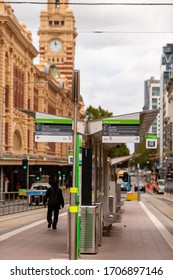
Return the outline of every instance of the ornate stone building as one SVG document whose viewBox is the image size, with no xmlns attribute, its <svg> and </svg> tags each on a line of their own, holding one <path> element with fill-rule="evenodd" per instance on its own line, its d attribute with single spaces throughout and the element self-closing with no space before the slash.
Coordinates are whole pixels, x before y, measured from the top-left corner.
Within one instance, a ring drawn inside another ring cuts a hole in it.
<svg viewBox="0 0 173 280">
<path fill-rule="evenodd" d="M 76 36 L 75 23 L 73 12 L 69 8 L 68 1 L 48 0 L 47 10 L 41 10 L 39 36 L 40 42 L 39 53 L 33 45 L 31 32 L 27 30 L 26 25 L 17 21 L 10 4 L 1 2 L 0 7 L 0 100 L 1 119 L 0 126 L 0 152 L 1 182 L 1 192 L 4 184 L 4 178 L 8 177 L 9 183 L 8 190 L 15 190 L 15 186 L 19 180 L 24 185 L 22 174 L 22 158 L 28 158 L 29 164 L 29 173 L 34 176 L 37 169 L 41 170 L 42 174 L 49 175 L 53 172 L 56 173 L 58 169 L 64 166 L 68 166 L 68 150 L 72 150 L 72 144 L 62 143 L 36 143 L 34 135 L 35 133 L 34 112 L 41 112 L 54 115 L 73 118 L 72 83 L 72 76 L 74 68 L 75 46 L 75 40 Z M 84 118 L 84 103 L 81 97 L 79 104 L 79 119 Z M 40 53 L 40 61 L 38 65 L 33 64 L 33 59 L 39 55 Z M 64 167 L 64 173 L 68 170 Z M 23 111 L 28 111 L 28 115 Z"/>
<path fill-rule="evenodd" d="M 52 4 L 52 0 L 48 0 L 48 8 L 41 11 L 40 20 L 40 28 L 38 33 L 40 40 L 40 60 L 42 60 L 49 64 L 52 64 L 57 70 L 57 75 L 63 75 L 67 78 L 68 84 L 71 88 L 72 82 L 72 75 L 74 67 L 75 45 L 75 40 L 77 35 L 76 31 L 75 26 L 74 16 L 72 10 L 69 8 L 68 1 L 61 0 L 54 0 L 55 4 Z"/>
</svg>

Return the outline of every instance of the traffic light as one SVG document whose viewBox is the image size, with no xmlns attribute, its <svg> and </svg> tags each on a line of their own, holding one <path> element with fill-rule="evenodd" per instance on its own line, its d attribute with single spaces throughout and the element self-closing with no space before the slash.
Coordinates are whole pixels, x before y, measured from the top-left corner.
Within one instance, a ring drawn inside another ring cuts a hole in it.
<svg viewBox="0 0 173 280">
<path fill-rule="evenodd" d="M 123 176 L 123 180 L 124 182 L 128 182 L 128 172 L 124 172 Z"/>
<path fill-rule="evenodd" d="M 41 175 L 40 171 L 36 171 L 35 179 L 36 181 L 40 181 L 41 179 Z"/>
<path fill-rule="evenodd" d="M 58 174 L 61 175 L 61 171 L 59 169 Z"/>
<path fill-rule="evenodd" d="M 27 160 L 26 158 L 22 160 L 23 169 L 26 170 L 27 170 L 28 166 L 28 158 Z"/>
</svg>

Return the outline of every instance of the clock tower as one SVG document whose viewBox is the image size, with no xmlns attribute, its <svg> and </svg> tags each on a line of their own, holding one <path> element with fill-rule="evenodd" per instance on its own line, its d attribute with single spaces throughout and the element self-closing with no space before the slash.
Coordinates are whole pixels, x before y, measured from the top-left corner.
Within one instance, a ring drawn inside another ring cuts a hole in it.
<svg viewBox="0 0 173 280">
<path fill-rule="evenodd" d="M 54 66 L 58 71 L 60 75 L 65 75 L 67 79 L 69 87 L 73 86 L 72 85 L 72 76 L 74 68 L 75 47 L 76 37 L 77 35 L 75 25 L 75 21 L 74 16 L 72 11 L 69 7 L 69 0 L 48 0 L 47 9 L 41 11 L 40 18 L 40 28 L 38 33 L 39 37 L 39 41 L 40 61 L 44 61 L 46 63 Z"/>
</svg>

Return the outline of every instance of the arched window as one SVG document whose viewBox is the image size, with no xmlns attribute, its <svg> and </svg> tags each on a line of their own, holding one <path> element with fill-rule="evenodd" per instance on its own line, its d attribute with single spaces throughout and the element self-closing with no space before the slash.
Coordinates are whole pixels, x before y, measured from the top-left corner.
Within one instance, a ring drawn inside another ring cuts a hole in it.
<svg viewBox="0 0 173 280">
<path fill-rule="evenodd" d="M 22 148 L 22 141 L 20 133 L 17 129 L 14 134 L 13 143 L 14 150 L 21 150 Z"/>
</svg>

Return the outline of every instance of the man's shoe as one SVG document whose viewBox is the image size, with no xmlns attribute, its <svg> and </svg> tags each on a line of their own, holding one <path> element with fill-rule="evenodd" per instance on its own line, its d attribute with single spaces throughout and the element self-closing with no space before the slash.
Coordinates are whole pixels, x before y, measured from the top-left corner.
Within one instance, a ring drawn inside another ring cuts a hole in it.
<svg viewBox="0 0 173 280">
<path fill-rule="evenodd" d="M 51 228 L 51 223 L 48 223 L 48 228 Z"/>
<path fill-rule="evenodd" d="M 53 224 L 52 229 L 56 230 L 54 229 L 56 229 L 58 228 L 54 225 Z"/>
</svg>

